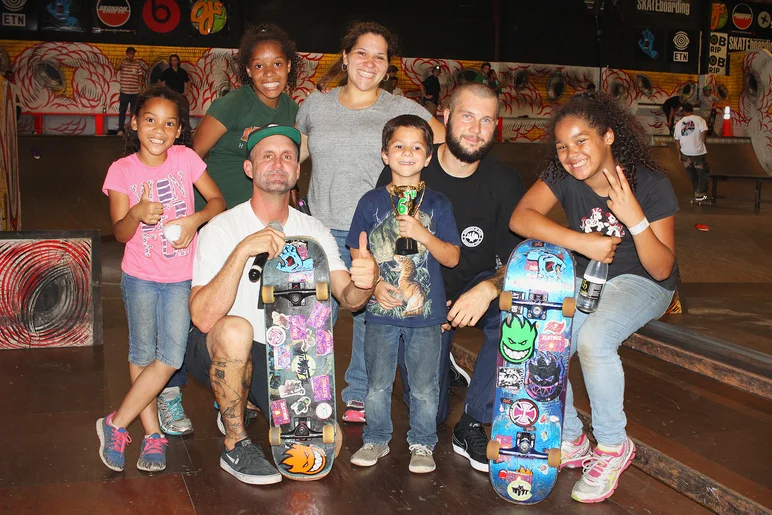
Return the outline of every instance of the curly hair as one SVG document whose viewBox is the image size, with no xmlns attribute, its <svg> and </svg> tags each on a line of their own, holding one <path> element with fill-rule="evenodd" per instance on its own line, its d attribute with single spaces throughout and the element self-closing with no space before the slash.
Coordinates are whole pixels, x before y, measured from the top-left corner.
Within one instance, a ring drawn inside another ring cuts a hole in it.
<svg viewBox="0 0 772 515">
<path fill-rule="evenodd" d="M 297 84 L 298 75 L 303 63 L 302 58 L 298 55 L 295 44 L 283 29 L 273 24 L 262 24 L 255 26 L 251 26 L 246 29 L 241 37 L 237 59 L 239 70 L 239 79 L 242 86 L 253 84 L 247 70 L 250 65 L 250 59 L 253 51 L 260 43 L 271 42 L 278 44 L 290 65 L 287 80 L 287 86 L 289 93 L 293 92 Z"/>
<path fill-rule="evenodd" d="M 368 34 L 373 34 L 383 37 L 387 45 L 387 58 L 389 62 L 398 54 L 398 40 L 397 36 L 382 25 L 375 22 L 353 22 L 349 27 L 341 41 L 341 53 L 350 53 L 353 48 L 356 44 L 361 36 Z M 342 70 L 343 60 L 342 55 L 334 64 L 330 66 L 319 82 L 325 86 L 332 82 L 336 82 L 340 86 L 344 86 L 347 82 L 347 74 Z"/>
<path fill-rule="evenodd" d="M 186 99 L 179 93 L 165 86 L 156 86 L 149 89 L 140 95 L 133 110 L 131 118 L 126 125 L 124 142 L 125 146 L 125 155 L 129 155 L 140 151 L 140 144 L 137 131 L 131 128 L 131 119 L 138 119 L 141 111 L 145 103 L 152 99 L 159 98 L 165 99 L 173 103 L 177 106 L 179 123 L 181 127 L 180 136 L 175 140 L 174 144 L 190 147 L 192 143 L 192 131 L 189 120 L 189 105 Z"/>
<path fill-rule="evenodd" d="M 615 136 L 611 148 L 615 162 L 621 167 L 634 192 L 636 184 L 636 165 L 644 165 L 653 170 L 664 172 L 663 168 L 652 157 L 644 130 L 633 114 L 612 97 L 605 93 L 590 91 L 576 95 L 555 114 L 550 121 L 547 129 L 548 137 L 548 151 L 541 177 L 547 184 L 553 184 L 567 174 L 558 157 L 555 142 L 555 129 L 558 123 L 569 117 L 575 117 L 584 120 L 602 136 L 610 129 Z"/>
</svg>

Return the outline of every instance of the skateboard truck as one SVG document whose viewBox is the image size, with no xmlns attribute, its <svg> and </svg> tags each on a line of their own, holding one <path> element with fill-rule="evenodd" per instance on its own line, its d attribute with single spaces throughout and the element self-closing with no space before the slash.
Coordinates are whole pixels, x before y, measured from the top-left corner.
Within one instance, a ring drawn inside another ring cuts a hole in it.
<svg viewBox="0 0 772 515">
<path fill-rule="evenodd" d="M 562 304 L 547 301 L 548 293 L 538 291 L 528 292 L 527 297 L 524 292 L 506 290 L 501 292 L 499 299 L 499 309 L 502 311 L 508 311 L 528 318 L 545 319 L 547 310 L 554 309 L 561 309 L 564 317 L 569 317 L 573 316 L 575 309 L 575 302 L 573 298 L 569 297 L 565 298 Z"/>
<path fill-rule="evenodd" d="M 282 433 L 280 427 L 272 427 L 269 432 L 269 443 L 274 446 L 281 445 L 281 441 L 285 439 L 290 439 L 303 441 L 315 438 L 322 438 L 324 444 L 331 444 L 335 442 L 335 426 L 331 424 L 326 424 L 321 432 L 311 429 L 310 424 L 310 419 L 307 417 L 299 417 L 295 419 L 296 423 L 294 428 L 286 432 Z"/>
<path fill-rule="evenodd" d="M 547 449 L 547 452 L 541 452 L 534 449 L 536 437 L 533 433 L 525 432 L 517 432 L 516 437 L 515 447 L 502 449 L 501 444 L 498 440 L 489 440 L 486 452 L 487 458 L 494 461 L 498 460 L 501 456 L 512 456 L 528 458 L 536 458 L 547 459 L 549 467 L 558 468 L 561 463 L 561 452 L 560 448 L 555 448 Z"/>
<path fill-rule="evenodd" d="M 269 285 L 263 286 L 261 294 L 263 303 L 268 304 L 274 303 L 276 297 L 281 297 L 286 299 L 290 302 L 292 306 L 297 307 L 305 304 L 305 299 L 310 296 L 315 295 L 319 301 L 324 301 L 329 299 L 329 290 L 328 283 L 324 282 L 319 282 L 314 289 L 308 288 L 304 288 L 305 283 L 291 283 L 289 290 L 274 290 L 274 285 Z"/>
</svg>

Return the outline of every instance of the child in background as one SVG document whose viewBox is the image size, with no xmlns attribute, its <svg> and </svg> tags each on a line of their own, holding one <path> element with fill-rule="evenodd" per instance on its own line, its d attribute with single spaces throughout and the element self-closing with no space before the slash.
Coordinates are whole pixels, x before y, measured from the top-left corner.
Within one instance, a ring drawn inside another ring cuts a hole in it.
<svg viewBox="0 0 772 515">
<path fill-rule="evenodd" d="M 188 305 L 197 228 L 225 209 L 225 204 L 219 189 L 206 171 L 206 166 L 196 153 L 185 145 L 191 143 L 187 104 L 182 96 L 166 87 L 156 87 L 140 95 L 127 131 L 126 150 L 132 154 L 112 163 L 102 189 L 109 199 L 115 239 L 126 244 L 121 267 L 123 272 L 121 288 L 129 326 L 129 369 L 132 385 L 118 410 L 97 421 L 96 428 L 100 443 L 100 457 L 109 469 L 123 471 L 125 445 L 131 442 L 126 427 L 139 415 L 145 432 L 137 468 L 149 472 L 165 469 L 167 440 L 160 432 L 156 397 L 174 372 L 182 365 L 186 349 L 190 320 Z M 208 200 L 202 212 L 194 213 L 193 186 Z"/>
<path fill-rule="evenodd" d="M 375 302 L 371 300 L 366 310 L 365 355 L 368 388 L 365 402 L 368 414 L 363 436 L 363 445 L 350 459 L 357 466 L 371 466 L 388 453 L 393 430 L 390 414 L 392 389 L 396 371 L 399 344 L 403 342 L 410 389 L 410 428 L 407 437 L 411 454 L 409 470 L 415 473 L 426 473 L 435 470 L 433 450 L 437 442 L 436 420 L 439 398 L 439 362 L 441 351 L 441 326 L 446 320 L 445 295 L 440 266 L 455 267 L 460 259 L 460 240 L 450 204 L 446 196 L 425 188 L 418 213 L 414 217 L 409 214 L 397 215 L 393 212 L 392 186 L 419 186 L 422 170 L 431 161 L 433 133 L 428 123 L 416 115 L 401 115 L 386 123 L 382 136 L 382 158 L 392 171 L 392 183 L 366 193 L 358 203 L 346 243 L 354 256 L 358 249 L 360 231 L 367 232 L 371 253 L 379 264 L 381 275 L 374 292 Z M 397 237 L 413 238 L 418 244 L 418 253 L 410 255 L 396 255 Z"/>
</svg>

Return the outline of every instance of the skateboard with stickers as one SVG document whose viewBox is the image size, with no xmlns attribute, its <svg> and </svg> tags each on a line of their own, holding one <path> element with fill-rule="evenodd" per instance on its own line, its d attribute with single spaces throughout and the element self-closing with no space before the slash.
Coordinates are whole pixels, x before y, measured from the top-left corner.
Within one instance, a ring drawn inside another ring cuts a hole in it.
<svg viewBox="0 0 772 515">
<path fill-rule="evenodd" d="M 491 435 L 487 450 L 491 483 L 498 494 L 507 501 L 519 504 L 535 504 L 545 499 L 554 488 L 561 460 L 560 450 L 566 391 L 572 320 L 575 307 L 574 297 L 575 275 L 573 258 L 568 250 L 545 242 L 527 240 L 515 248 L 509 259 L 499 305 L 501 312 L 501 333 L 497 363 L 496 387 Z"/>
<path fill-rule="evenodd" d="M 318 242 L 311 237 L 288 237 L 280 254 L 267 262 L 264 268 L 261 293 L 265 317 L 270 419 L 269 441 L 276 466 L 282 475 L 291 479 L 304 481 L 321 479 L 328 474 L 342 443 L 340 431 L 336 423 L 333 331 L 332 326 L 329 270 L 326 255 Z"/>
</svg>

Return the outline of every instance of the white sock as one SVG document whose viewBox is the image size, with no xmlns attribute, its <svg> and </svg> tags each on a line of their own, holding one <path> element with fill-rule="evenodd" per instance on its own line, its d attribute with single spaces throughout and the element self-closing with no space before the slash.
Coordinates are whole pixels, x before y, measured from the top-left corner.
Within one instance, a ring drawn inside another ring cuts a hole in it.
<svg viewBox="0 0 772 515">
<path fill-rule="evenodd" d="M 601 444 L 599 443 L 597 447 L 603 451 L 607 453 L 615 454 L 619 454 L 621 451 L 624 444 L 613 445 Z"/>
</svg>

